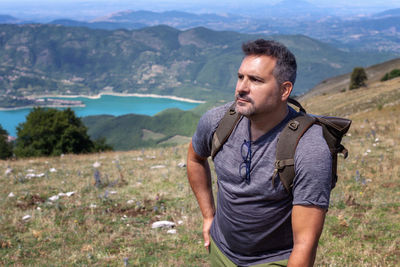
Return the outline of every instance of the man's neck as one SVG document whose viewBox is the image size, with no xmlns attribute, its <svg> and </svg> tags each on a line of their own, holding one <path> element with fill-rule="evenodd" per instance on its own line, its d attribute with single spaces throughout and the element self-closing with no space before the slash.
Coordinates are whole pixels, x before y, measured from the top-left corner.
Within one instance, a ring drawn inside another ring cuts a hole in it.
<svg viewBox="0 0 400 267">
<path fill-rule="evenodd" d="M 255 141 L 260 137 L 268 132 L 281 122 L 287 115 L 289 111 L 287 104 L 286 104 L 281 108 L 274 113 L 264 114 L 258 114 L 249 118 L 250 122 L 251 136 L 251 141 Z"/>
</svg>

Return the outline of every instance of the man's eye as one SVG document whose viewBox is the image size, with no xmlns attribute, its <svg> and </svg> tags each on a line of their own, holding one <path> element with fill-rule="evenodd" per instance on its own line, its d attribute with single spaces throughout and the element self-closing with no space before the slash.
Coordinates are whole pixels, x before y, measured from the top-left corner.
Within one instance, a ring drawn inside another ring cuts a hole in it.
<svg viewBox="0 0 400 267">
<path fill-rule="evenodd" d="M 245 76 L 238 74 L 238 79 L 241 79 L 239 80 L 243 79 L 243 77 Z"/>
<path fill-rule="evenodd" d="M 250 77 L 250 80 L 253 82 L 261 82 L 261 80 L 255 77 Z"/>
</svg>

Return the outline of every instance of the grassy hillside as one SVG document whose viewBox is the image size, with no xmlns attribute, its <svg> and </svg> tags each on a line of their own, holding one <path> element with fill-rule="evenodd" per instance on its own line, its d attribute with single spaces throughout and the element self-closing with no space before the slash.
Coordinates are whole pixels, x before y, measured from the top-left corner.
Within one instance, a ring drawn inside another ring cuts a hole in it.
<svg viewBox="0 0 400 267">
<path fill-rule="evenodd" d="M 0 162 L 0 265 L 46 265 L 50 262 L 54 265 L 145 266 L 208 266 L 208 255 L 202 245 L 201 216 L 186 179 L 186 169 L 177 165 L 185 161 L 187 145 L 172 147 L 76 156 L 70 155 L 54 158 L 38 158 Z M 353 123 L 348 135 L 344 139 L 344 144 L 350 150 L 347 160 L 339 159 L 338 182 L 331 195 L 331 203 L 320 242 L 315 266 L 398 266 L 400 259 L 400 149 L 400 77 L 383 83 L 376 82 L 363 89 L 319 95 L 302 101 L 310 113 L 346 116 L 352 119 Z M 169 220 L 176 224 L 176 233 L 167 233 L 168 229 L 151 229 L 152 223 L 160 220 Z M 58 193 L 76 192 L 70 196 L 53 197 Z M 151 132 L 146 132 L 145 136 L 153 136 Z M 214 173 L 213 185 L 216 190 Z"/>
<path fill-rule="evenodd" d="M 327 79 L 323 81 L 313 88 L 308 92 L 304 95 L 300 97 L 300 100 L 309 98 L 317 95 L 333 93 L 342 92 L 340 91 L 348 90 L 350 82 L 351 72 L 345 74 Z M 395 59 L 368 67 L 365 68 L 368 79 L 366 82 L 367 86 L 374 85 L 388 72 L 394 69 L 400 69 L 400 58 Z M 378 82 L 378 86 L 380 85 Z"/>
<path fill-rule="evenodd" d="M 190 111 L 184 111 L 177 109 L 169 109 L 152 116 L 130 114 L 116 117 L 108 115 L 92 116 L 85 117 L 81 120 L 88 128 L 88 133 L 93 140 L 101 138 L 106 138 L 108 144 L 112 145 L 115 150 L 128 150 L 147 147 L 153 147 L 159 145 L 168 145 L 179 144 L 183 142 L 187 142 L 195 131 L 200 115 L 194 113 Z"/>
</svg>

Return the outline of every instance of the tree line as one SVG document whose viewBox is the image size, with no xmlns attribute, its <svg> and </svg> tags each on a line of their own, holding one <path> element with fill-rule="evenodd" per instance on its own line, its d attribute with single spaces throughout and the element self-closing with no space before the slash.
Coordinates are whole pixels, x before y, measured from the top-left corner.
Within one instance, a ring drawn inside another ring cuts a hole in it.
<svg viewBox="0 0 400 267">
<path fill-rule="evenodd" d="M 87 128 L 83 123 L 80 118 L 75 115 L 74 111 L 70 109 L 60 110 L 52 108 L 45 108 L 35 107 L 28 115 L 25 122 L 17 125 L 17 137 L 15 141 L 10 142 L 8 139 L 8 133 L 0 124 L 0 159 L 5 159 L 15 157 L 19 158 L 28 157 L 53 156 L 57 156 L 70 153 L 77 154 L 112 150 L 113 149 L 110 145 L 106 144 L 105 139 L 92 140 L 87 133 Z"/>
</svg>

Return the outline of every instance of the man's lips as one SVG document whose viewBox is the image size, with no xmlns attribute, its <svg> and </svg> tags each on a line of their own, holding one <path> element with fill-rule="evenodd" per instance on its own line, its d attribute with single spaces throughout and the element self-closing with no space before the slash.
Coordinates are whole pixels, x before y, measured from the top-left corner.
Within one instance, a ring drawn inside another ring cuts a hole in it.
<svg viewBox="0 0 400 267">
<path fill-rule="evenodd" d="M 250 98 L 236 97 L 236 102 L 241 102 L 252 103 L 252 100 Z"/>
</svg>

